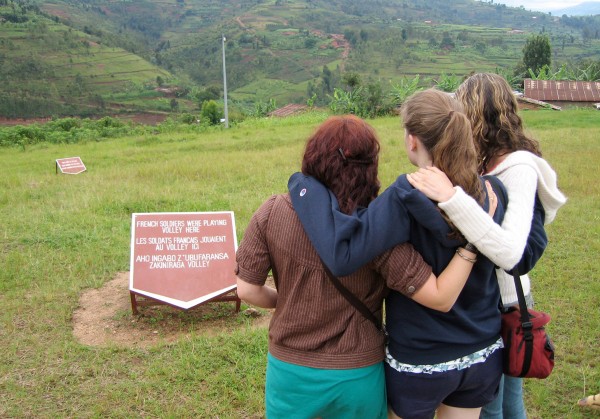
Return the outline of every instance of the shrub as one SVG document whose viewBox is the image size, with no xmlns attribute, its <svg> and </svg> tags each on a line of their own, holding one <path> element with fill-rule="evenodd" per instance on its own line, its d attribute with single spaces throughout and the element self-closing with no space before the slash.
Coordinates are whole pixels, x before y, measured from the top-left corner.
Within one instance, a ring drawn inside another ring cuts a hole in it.
<svg viewBox="0 0 600 419">
<path fill-rule="evenodd" d="M 442 73 L 436 83 L 436 87 L 441 90 L 445 92 L 454 92 L 458 87 L 462 81 L 461 77 L 454 75 L 456 74 L 448 75 Z"/>
<path fill-rule="evenodd" d="M 410 96 L 417 91 L 422 89 L 419 86 L 420 80 L 420 76 L 416 74 L 413 79 L 409 80 L 407 77 L 403 77 L 401 81 L 396 84 L 392 84 L 392 89 L 390 93 L 390 96 L 394 105 L 397 106 L 401 106 L 406 100 Z"/>
<path fill-rule="evenodd" d="M 184 113 L 178 116 L 178 121 L 181 123 L 189 125 L 193 124 L 198 122 L 198 118 L 196 115 L 189 113 Z"/>
<path fill-rule="evenodd" d="M 201 110 L 201 122 L 205 123 L 206 122 L 211 125 L 216 125 L 220 123 L 220 119 L 223 117 L 223 113 L 217 104 L 214 100 L 210 100 L 203 102 Z"/>
<path fill-rule="evenodd" d="M 81 126 L 81 120 L 77 118 L 62 118 L 49 122 L 48 125 L 49 128 L 55 128 L 59 130 L 66 131 L 66 132 L 70 131 L 74 128 L 77 128 Z"/>
</svg>

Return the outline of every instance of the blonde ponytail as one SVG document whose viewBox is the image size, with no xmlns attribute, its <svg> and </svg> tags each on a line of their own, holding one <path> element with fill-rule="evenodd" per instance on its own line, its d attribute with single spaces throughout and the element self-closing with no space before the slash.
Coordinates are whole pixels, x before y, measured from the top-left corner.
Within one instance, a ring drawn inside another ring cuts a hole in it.
<svg viewBox="0 0 600 419">
<path fill-rule="evenodd" d="M 438 140 L 430 151 L 432 155 L 433 165 L 445 172 L 454 185 L 459 185 L 469 194 L 481 203 L 483 199 L 483 191 L 480 180 L 477 175 L 477 153 L 473 142 L 470 122 L 466 116 L 461 112 L 450 111 L 452 112 L 444 130 Z"/>
<path fill-rule="evenodd" d="M 484 197 L 484 191 L 478 176 L 477 165 L 477 154 L 473 139 L 470 121 L 464 113 L 461 104 L 448 94 L 435 89 L 429 89 L 416 93 L 404 103 L 401 113 L 404 125 L 408 133 L 417 137 L 430 154 L 433 164 L 445 173 L 454 185 L 458 185 L 468 194 L 482 204 Z"/>
</svg>

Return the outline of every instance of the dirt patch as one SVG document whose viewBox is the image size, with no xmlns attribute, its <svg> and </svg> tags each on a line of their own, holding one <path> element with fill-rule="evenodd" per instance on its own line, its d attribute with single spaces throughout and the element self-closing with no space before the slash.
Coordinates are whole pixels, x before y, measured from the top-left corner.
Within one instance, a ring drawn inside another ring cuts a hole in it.
<svg viewBox="0 0 600 419">
<path fill-rule="evenodd" d="M 132 121 L 139 124 L 148 125 L 153 125 L 151 126 L 157 125 L 163 122 L 168 118 L 169 114 L 167 113 L 139 113 L 137 114 L 133 114 L 125 116 L 121 116 L 120 119 Z"/>
<path fill-rule="evenodd" d="M 125 121 L 125 122 L 130 121 L 138 124 L 149 125 L 157 125 L 165 121 L 169 117 L 170 113 L 160 112 L 147 112 L 145 113 L 106 115 L 118 119 Z M 0 126 L 30 125 L 35 123 L 44 124 L 51 121 L 52 117 L 30 118 L 9 118 L 0 116 Z M 111 104 L 110 107 L 114 109 L 122 108 L 124 109 L 123 105 L 115 104 Z M 98 115 L 96 116 L 91 116 L 90 119 L 99 119 L 105 115 Z M 63 116 L 60 118 L 67 118 L 70 116 Z M 111 81 L 106 84 L 112 83 Z"/>
<path fill-rule="evenodd" d="M 194 335 L 213 335 L 244 327 L 249 323 L 254 327 L 268 327 L 273 310 L 257 310 L 252 308 L 235 313 L 235 302 L 208 303 L 186 311 L 163 305 L 144 307 L 138 307 L 139 315 L 132 314 L 129 290 L 129 272 L 121 272 L 113 279 L 100 288 L 87 290 L 81 295 L 78 308 L 73 314 L 73 329 L 75 337 L 80 343 L 91 346 L 147 347 L 160 343 L 171 342 Z"/>
<path fill-rule="evenodd" d="M 0 117 L 0 126 L 6 126 L 25 125 L 29 125 L 35 123 L 43 124 L 52 120 L 52 117 L 38 118 L 12 118 Z"/>
</svg>

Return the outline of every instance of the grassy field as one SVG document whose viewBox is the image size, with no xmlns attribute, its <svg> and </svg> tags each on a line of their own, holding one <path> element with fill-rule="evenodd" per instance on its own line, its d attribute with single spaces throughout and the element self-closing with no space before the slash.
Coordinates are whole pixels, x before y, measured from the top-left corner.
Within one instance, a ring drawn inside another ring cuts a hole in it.
<svg viewBox="0 0 600 419">
<path fill-rule="evenodd" d="M 128 310 L 117 314 L 122 322 L 152 324 L 158 334 L 158 342 L 153 346 L 117 345 L 98 347 L 81 344 L 73 335 L 73 314 L 84 291 L 102 287 L 118 273 L 129 270 L 131 212 L 234 211 L 239 241 L 254 210 L 271 194 L 285 192 L 288 176 L 298 170 L 305 140 L 326 115 L 315 113 L 286 119 L 250 120 L 229 129 L 199 132 L 192 127 L 155 130 L 153 134 L 68 145 L 39 144 L 26 149 L 0 148 L 0 164 L 3 168 L 0 187 L 0 359 L 0 417 L 160 417 L 259 418 L 263 416 L 264 371 L 267 346 L 267 329 L 253 327 L 243 315 L 225 309 L 226 330 L 206 335 L 202 319 L 184 322 L 185 335 L 174 341 L 160 338 L 168 326 L 166 318 L 142 313 L 138 320 Z M 548 380 L 526 380 L 526 396 L 530 418 L 593 418 L 598 414 L 581 410 L 575 404 L 580 397 L 600 391 L 600 270 L 598 262 L 600 247 L 600 186 L 596 178 L 599 172 L 598 111 L 572 110 L 559 112 L 523 112 L 528 129 L 541 141 L 545 156 L 557 171 L 560 186 L 570 200 L 548 229 L 550 246 L 531 276 L 537 307 L 553 316 L 549 329 L 556 345 L 556 368 Z M 388 186 L 398 174 L 412 169 L 405 156 L 399 119 L 390 117 L 371 121 L 382 140 L 381 179 Z M 55 175 L 55 159 L 80 155 L 88 170 L 80 175 Z"/>
</svg>

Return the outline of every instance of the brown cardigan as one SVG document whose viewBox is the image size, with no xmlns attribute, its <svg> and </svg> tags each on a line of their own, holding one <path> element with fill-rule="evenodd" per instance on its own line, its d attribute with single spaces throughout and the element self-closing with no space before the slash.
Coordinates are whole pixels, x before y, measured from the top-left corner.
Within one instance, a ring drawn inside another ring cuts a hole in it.
<svg viewBox="0 0 600 419">
<path fill-rule="evenodd" d="M 382 334 L 370 321 L 366 319 L 336 290 L 324 271 L 319 258 L 306 235 L 287 194 L 271 196 L 254 214 L 243 237 L 236 255 L 237 264 L 236 273 L 240 279 L 252 284 L 264 285 L 273 264 L 277 273 L 278 301 L 269 329 L 269 350 L 272 355 L 285 362 L 316 368 L 341 369 L 365 367 L 382 361 L 384 356 L 384 343 Z M 409 243 L 392 249 L 351 275 L 339 279 L 347 288 L 364 302 L 380 320 L 382 315 L 382 303 L 387 291 L 383 278 L 387 278 L 387 286 L 410 296 L 423 285 L 431 274 L 431 269 Z"/>
</svg>

